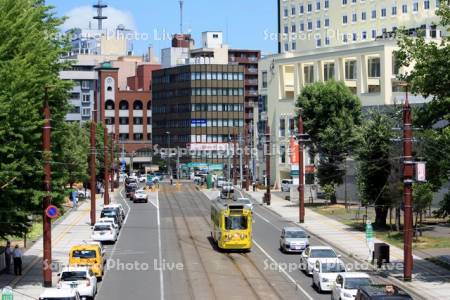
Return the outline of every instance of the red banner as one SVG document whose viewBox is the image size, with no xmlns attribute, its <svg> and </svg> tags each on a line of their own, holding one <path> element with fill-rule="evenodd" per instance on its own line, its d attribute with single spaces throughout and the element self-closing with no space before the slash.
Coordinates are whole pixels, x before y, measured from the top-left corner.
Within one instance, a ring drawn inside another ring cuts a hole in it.
<svg viewBox="0 0 450 300">
<path fill-rule="evenodd" d="M 293 137 L 291 137 L 290 142 L 290 156 L 291 164 L 298 164 L 299 162 L 299 145 L 295 140 Z"/>
</svg>

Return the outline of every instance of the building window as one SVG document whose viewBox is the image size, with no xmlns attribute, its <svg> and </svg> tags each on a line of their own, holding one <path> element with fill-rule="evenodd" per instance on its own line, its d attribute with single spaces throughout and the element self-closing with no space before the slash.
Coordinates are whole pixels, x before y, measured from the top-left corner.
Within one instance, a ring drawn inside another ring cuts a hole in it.
<svg viewBox="0 0 450 300">
<path fill-rule="evenodd" d="M 392 13 L 391 11 L 392 16 L 396 16 L 397 14 L 397 6 L 393 6 L 392 9 Z"/>
<path fill-rule="evenodd" d="M 428 0 L 424 0 L 424 9 L 426 10 L 430 9 L 430 1 Z"/>
<path fill-rule="evenodd" d="M 104 119 L 106 120 L 105 121 L 106 125 L 114 125 L 115 121 L 114 117 L 108 117 Z"/>
<path fill-rule="evenodd" d="M 138 100 L 135 100 L 133 104 L 133 109 L 136 110 L 141 110 L 143 109 L 143 105 L 142 101 Z"/>
<path fill-rule="evenodd" d="M 284 47 L 285 51 L 289 51 L 289 46 L 286 42 L 284 45 Z"/>
<path fill-rule="evenodd" d="M 107 89 L 108 92 L 112 92 L 112 87 L 110 86 L 108 86 Z"/>
<path fill-rule="evenodd" d="M 285 26 L 284 29 L 284 33 L 286 34 L 290 33 L 289 32 L 288 26 Z"/>
<path fill-rule="evenodd" d="M 292 6 L 291 9 L 291 14 L 292 16 L 296 15 L 296 10 L 295 6 Z"/>
<path fill-rule="evenodd" d="M 347 5 L 348 1 L 346 0 L 342 0 L 342 5 Z"/>
<path fill-rule="evenodd" d="M 380 93 L 381 91 L 380 85 L 369 85 L 368 88 L 368 92 L 371 93 Z"/>
<path fill-rule="evenodd" d="M 289 13 L 287 8 L 285 8 L 284 11 L 284 17 L 288 17 Z"/>
<path fill-rule="evenodd" d="M 114 110 L 115 106 L 113 101 L 111 100 L 107 100 L 105 103 L 105 110 Z"/>
<path fill-rule="evenodd" d="M 329 37 L 325 37 L 325 45 L 330 45 L 330 38 Z"/>
<path fill-rule="evenodd" d="M 308 21 L 308 31 L 312 31 L 313 27 L 313 25 L 312 21 Z"/>
<path fill-rule="evenodd" d="M 392 67 L 393 73 L 393 75 L 399 75 L 400 71 L 401 65 L 397 56 L 395 55 L 393 55 L 392 58 L 392 63 L 393 69 Z"/>
<path fill-rule="evenodd" d="M 312 12 L 312 5 L 313 4 L 309 3 L 308 2 L 307 9 L 309 13 Z"/>
<path fill-rule="evenodd" d="M 357 41 L 357 33 L 353 33 L 352 35 L 353 41 Z"/>
<path fill-rule="evenodd" d="M 321 5 L 320 1 L 317 1 L 316 4 L 316 10 L 320 10 L 321 6 Z"/>
<path fill-rule="evenodd" d="M 321 47 L 321 39 L 317 39 L 316 42 L 316 47 Z"/>
<path fill-rule="evenodd" d="M 267 88 L 268 84 L 268 73 L 267 71 L 263 71 L 262 74 L 262 88 Z"/>
<path fill-rule="evenodd" d="M 296 49 L 296 42 L 292 42 L 292 51 L 295 51 Z"/>
<path fill-rule="evenodd" d="M 279 123 L 279 134 L 281 137 L 285 137 L 286 131 L 286 122 L 285 118 L 280 118 Z"/>
<path fill-rule="evenodd" d="M 387 8 L 382 8 L 381 11 L 381 17 L 386 17 L 387 14 L 386 9 Z"/>
<path fill-rule="evenodd" d="M 83 108 L 82 111 L 82 116 L 86 116 L 89 117 L 91 116 L 91 112 L 90 108 Z"/>
<path fill-rule="evenodd" d="M 152 117 L 147 117 L 147 125 L 152 125 Z"/>
<path fill-rule="evenodd" d="M 127 101 L 126 100 L 122 100 L 119 104 L 119 109 L 122 110 L 127 110 L 129 109 L 129 105 Z"/>
<path fill-rule="evenodd" d="M 119 120 L 119 124 L 122 125 L 128 125 L 129 123 L 129 118 L 127 117 L 120 117 Z"/>
<path fill-rule="evenodd" d="M 318 29 L 320 29 L 321 25 L 321 21 L 319 20 L 317 20 L 316 24 L 317 22 L 316 27 Z"/>
<path fill-rule="evenodd" d="M 285 164 L 286 162 L 286 147 L 285 145 L 281 145 L 280 148 L 280 163 Z"/>
<path fill-rule="evenodd" d="M 380 58 L 369 58 L 368 61 L 368 77 L 371 78 L 379 78 L 380 76 L 381 71 L 380 68 Z"/>
<path fill-rule="evenodd" d="M 328 18 L 326 18 L 324 22 L 324 27 L 326 28 L 330 27 L 330 19 Z"/>
<path fill-rule="evenodd" d="M 142 141 L 143 139 L 143 134 L 141 133 L 134 133 L 133 136 L 133 140 L 138 141 Z"/>
<path fill-rule="evenodd" d="M 334 79 L 335 76 L 334 71 L 335 73 L 335 64 L 333 63 L 325 63 L 324 66 L 324 81 L 326 81 Z"/>
<path fill-rule="evenodd" d="M 347 15 L 343 15 L 345 16 L 342 16 L 342 22 L 343 24 L 347 24 L 348 22 L 348 20 Z"/>
<path fill-rule="evenodd" d="M 122 141 L 129 140 L 129 134 L 127 133 L 120 133 L 119 135 L 119 139 Z"/>
<path fill-rule="evenodd" d="M 291 26 L 291 32 L 295 33 L 296 31 L 296 25 L 295 24 Z"/>
<path fill-rule="evenodd" d="M 90 81 L 86 80 L 82 80 L 81 83 L 81 88 L 84 89 L 90 89 Z"/>
<path fill-rule="evenodd" d="M 304 13 L 304 5 L 302 5 L 304 4 L 300 5 L 300 10 L 299 8 L 300 14 L 302 14 Z"/>
<path fill-rule="evenodd" d="M 343 43 L 347 43 L 348 41 L 348 35 L 345 33 L 342 35 Z"/>
<path fill-rule="evenodd" d="M 362 40 L 366 40 L 367 38 L 367 33 L 368 32 L 364 31 L 362 33 Z"/>
<path fill-rule="evenodd" d="M 90 101 L 90 95 L 88 94 L 83 94 L 82 101 L 82 102 L 89 103 Z"/>
<path fill-rule="evenodd" d="M 141 117 L 134 117 L 133 120 L 133 124 L 136 125 L 143 125 L 143 118 Z"/>
<path fill-rule="evenodd" d="M 367 17 L 367 13 L 366 12 L 362 12 L 361 15 L 361 19 L 362 21 L 366 21 Z"/>
<path fill-rule="evenodd" d="M 301 24 L 300 22 L 300 31 L 303 32 L 305 28 L 304 25 L 303 21 Z"/>
<path fill-rule="evenodd" d="M 357 15 L 358 14 L 354 13 L 352 15 L 352 21 L 353 23 L 357 22 Z"/>
<path fill-rule="evenodd" d="M 329 8 L 329 0 L 325 0 L 324 3 L 324 8 L 327 9 Z"/>
<path fill-rule="evenodd" d="M 376 19 L 377 15 L 377 14 L 376 10 L 372 10 L 371 14 L 371 18 L 374 19 Z"/>
<path fill-rule="evenodd" d="M 403 4 L 402 7 L 402 12 L 403 14 L 407 14 L 408 12 L 408 8 L 407 4 Z"/>
<path fill-rule="evenodd" d="M 419 4 L 417 0 L 413 3 L 413 12 L 418 12 Z"/>
<path fill-rule="evenodd" d="M 345 62 L 345 79 L 348 80 L 356 80 L 357 78 L 357 64 L 356 60 L 350 60 Z"/>
<path fill-rule="evenodd" d="M 308 65 L 304 67 L 304 78 L 305 84 L 312 84 L 314 81 L 314 66 L 312 65 Z"/>
<path fill-rule="evenodd" d="M 375 39 L 377 35 L 377 31 L 375 30 L 376 29 L 372 30 L 372 38 Z"/>
</svg>

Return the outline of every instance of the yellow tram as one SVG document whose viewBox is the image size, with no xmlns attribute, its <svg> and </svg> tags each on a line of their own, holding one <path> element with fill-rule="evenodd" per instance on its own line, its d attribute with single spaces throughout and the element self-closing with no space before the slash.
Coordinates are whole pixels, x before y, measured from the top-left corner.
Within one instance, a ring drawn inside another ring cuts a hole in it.
<svg viewBox="0 0 450 300">
<path fill-rule="evenodd" d="M 231 200 L 218 198 L 218 199 L 212 201 L 211 208 L 211 236 L 217 244 L 220 249 L 237 250 L 250 250 L 252 246 L 252 211 L 243 205 L 235 203 Z"/>
</svg>

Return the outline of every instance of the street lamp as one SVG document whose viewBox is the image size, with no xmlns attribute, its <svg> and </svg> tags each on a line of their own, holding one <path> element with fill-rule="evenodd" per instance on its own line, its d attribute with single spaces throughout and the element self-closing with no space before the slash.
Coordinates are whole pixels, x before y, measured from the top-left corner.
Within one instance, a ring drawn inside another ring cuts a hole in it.
<svg viewBox="0 0 450 300">
<path fill-rule="evenodd" d="M 167 160 L 168 170 L 169 176 L 172 176 L 172 172 L 170 164 L 170 131 L 168 131 L 166 132 L 168 143 L 168 147 L 167 158 L 168 156 Z"/>
</svg>

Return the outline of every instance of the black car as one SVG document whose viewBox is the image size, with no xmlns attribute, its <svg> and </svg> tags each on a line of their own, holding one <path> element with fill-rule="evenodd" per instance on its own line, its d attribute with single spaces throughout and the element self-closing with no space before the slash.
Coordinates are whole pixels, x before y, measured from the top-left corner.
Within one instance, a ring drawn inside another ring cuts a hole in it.
<svg viewBox="0 0 450 300">
<path fill-rule="evenodd" d="M 405 300 L 414 299 L 410 295 L 403 290 L 396 286 L 392 285 L 371 285 L 369 286 L 364 286 L 359 288 L 356 295 L 355 300 Z"/>
</svg>

